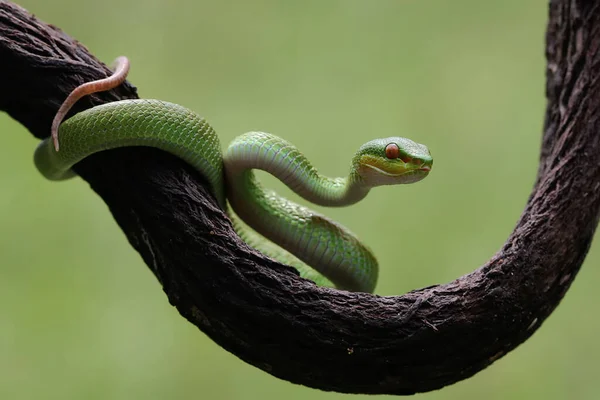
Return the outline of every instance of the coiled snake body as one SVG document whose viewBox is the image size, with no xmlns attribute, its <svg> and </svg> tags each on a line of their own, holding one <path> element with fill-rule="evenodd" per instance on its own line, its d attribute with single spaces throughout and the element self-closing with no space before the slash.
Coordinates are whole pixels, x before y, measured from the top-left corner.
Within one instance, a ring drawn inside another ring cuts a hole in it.
<svg viewBox="0 0 600 400">
<path fill-rule="evenodd" d="M 113 89 L 124 81 L 129 69 L 129 61 L 124 57 L 118 57 L 114 76 L 85 84 L 73 90 L 55 117 L 51 137 L 41 142 L 33 158 L 38 169 L 47 179 L 60 180 L 75 176 L 70 167 L 89 155 L 99 151 L 126 146 L 152 146 L 174 154 L 193 166 L 207 179 L 219 204 L 227 210 L 227 201 L 239 217 L 256 232 L 234 222 L 237 232 L 249 245 L 298 269 L 301 275 L 322 285 L 357 291 L 372 292 L 377 281 L 378 267 L 372 252 L 344 227 L 322 215 L 290 201 L 261 186 L 251 169 L 261 169 L 273 174 L 299 195 L 316 204 L 327 206 L 343 206 L 352 204 L 364 198 L 373 186 L 416 182 L 427 176 L 432 166 L 432 159 L 427 147 L 405 138 L 395 137 L 373 140 L 363 145 L 353 157 L 350 174 L 345 178 L 329 178 L 319 174 L 302 153 L 287 141 L 265 132 L 250 132 L 237 137 L 222 155 L 219 139 L 210 125 L 199 115 L 181 106 L 158 100 L 126 100 L 104 104 L 79 113 L 60 124 L 68 110 L 80 97 L 94 92 Z"/>
</svg>

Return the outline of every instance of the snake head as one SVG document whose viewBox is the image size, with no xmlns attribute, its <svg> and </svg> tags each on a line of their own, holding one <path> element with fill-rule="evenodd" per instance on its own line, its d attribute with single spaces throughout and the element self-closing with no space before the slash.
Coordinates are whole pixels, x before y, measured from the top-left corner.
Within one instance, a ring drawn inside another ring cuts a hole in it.
<svg viewBox="0 0 600 400">
<path fill-rule="evenodd" d="M 433 159 L 427 146 L 415 142 L 409 139 L 400 137 L 391 137 L 380 139 L 376 139 L 366 143 L 359 149 L 353 161 L 353 167 L 366 185 L 372 187 L 383 185 L 408 184 L 424 179 L 429 173 L 432 167 Z"/>
</svg>

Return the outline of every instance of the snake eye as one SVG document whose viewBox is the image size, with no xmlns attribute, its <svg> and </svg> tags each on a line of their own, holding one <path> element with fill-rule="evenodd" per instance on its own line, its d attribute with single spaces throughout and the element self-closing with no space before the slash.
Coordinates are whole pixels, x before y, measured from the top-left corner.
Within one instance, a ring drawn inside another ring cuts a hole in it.
<svg viewBox="0 0 600 400">
<path fill-rule="evenodd" d="M 397 144 L 393 143 L 389 143 L 385 148 L 385 154 L 388 159 L 396 159 L 400 157 L 400 150 Z"/>
</svg>

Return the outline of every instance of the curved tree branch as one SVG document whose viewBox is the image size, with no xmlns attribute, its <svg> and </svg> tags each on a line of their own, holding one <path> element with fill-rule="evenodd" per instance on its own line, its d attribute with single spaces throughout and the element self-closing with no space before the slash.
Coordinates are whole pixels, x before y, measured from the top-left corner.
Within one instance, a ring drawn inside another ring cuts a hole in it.
<svg viewBox="0 0 600 400">
<path fill-rule="evenodd" d="M 320 288 L 298 277 L 294 270 L 267 258 L 246 246 L 236 235 L 228 219 L 211 196 L 201 176 L 174 156 L 147 148 L 129 148 L 99 153 L 78 164 L 76 170 L 103 199 L 130 241 L 160 281 L 170 301 L 181 314 L 229 352 L 279 378 L 317 388 L 342 392 L 406 394 L 434 390 L 472 376 L 526 340 L 554 310 L 568 289 L 584 259 L 600 216 L 600 55 L 600 10 L 597 2 L 555 0 L 551 1 L 547 40 L 547 110 L 537 182 L 515 230 L 498 253 L 481 268 L 450 283 L 428 287 L 395 297 L 385 297 Z M 0 107 L 25 126 L 38 138 L 46 137 L 58 105 L 77 84 L 106 76 L 108 69 L 78 43 L 54 27 L 48 26 L 14 4 L 0 1 Z M 135 88 L 126 83 L 117 90 L 79 101 L 76 112 L 100 103 L 136 96 Z"/>
</svg>

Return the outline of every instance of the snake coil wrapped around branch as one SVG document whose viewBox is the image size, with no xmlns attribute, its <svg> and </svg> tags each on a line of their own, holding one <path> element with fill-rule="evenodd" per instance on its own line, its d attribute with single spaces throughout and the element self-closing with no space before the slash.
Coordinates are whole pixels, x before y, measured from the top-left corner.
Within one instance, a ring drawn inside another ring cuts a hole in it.
<svg viewBox="0 0 600 400">
<path fill-rule="evenodd" d="M 547 107 L 538 178 L 518 224 L 499 252 L 482 267 L 447 284 L 432 286 L 392 298 L 320 288 L 299 278 L 293 269 L 271 260 L 250 249 L 236 235 L 228 219 L 215 202 L 201 176 L 175 157 L 153 149 L 129 148 L 96 154 L 78 164 L 74 169 L 102 197 L 130 241 L 160 281 L 170 301 L 181 314 L 229 352 L 275 376 L 307 386 L 341 392 L 407 394 L 434 390 L 472 376 L 526 340 L 554 310 L 571 284 L 587 252 L 600 215 L 600 87 L 595 77 L 599 75 L 600 7 L 595 2 L 556 0 L 551 2 L 547 38 Z M 70 91 L 79 84 L 107 76 L 111 72 L 79 44 L 58 29 L 45 24 L 11 2 L 0 2 L 0 108 L 27 127 L 36 138 L 47 138 L 53 116 Z M 118 99 L 137 98 L 135 88 L 126 82 L 119 89 L 82 99 L 72 112 Z"/>
</svg>

